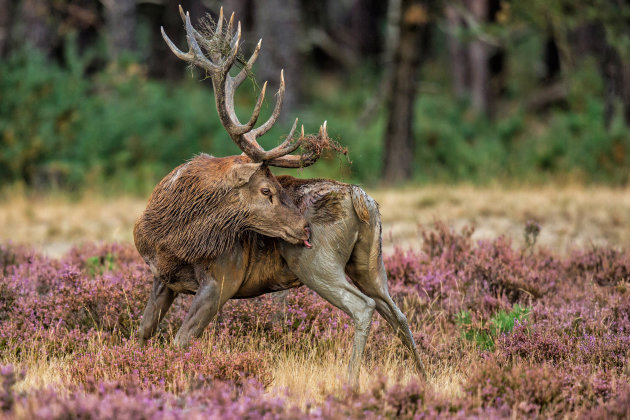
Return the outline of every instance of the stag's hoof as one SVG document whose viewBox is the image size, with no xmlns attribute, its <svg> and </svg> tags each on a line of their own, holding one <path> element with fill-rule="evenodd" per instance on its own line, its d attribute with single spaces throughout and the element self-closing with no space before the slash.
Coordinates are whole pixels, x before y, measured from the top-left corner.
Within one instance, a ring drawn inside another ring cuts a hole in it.
<svg viewBox="0 0 630 420">
<path fill-rule="evenodd" d="M 184 349 L 188 347 L 189 345 L 189 341 L 190 341 L 188 337 L 184 337 L 184 335 L 177 334 L 174 340 L 174 345 L 178 347 L 179 348 Z"/>
</svg>

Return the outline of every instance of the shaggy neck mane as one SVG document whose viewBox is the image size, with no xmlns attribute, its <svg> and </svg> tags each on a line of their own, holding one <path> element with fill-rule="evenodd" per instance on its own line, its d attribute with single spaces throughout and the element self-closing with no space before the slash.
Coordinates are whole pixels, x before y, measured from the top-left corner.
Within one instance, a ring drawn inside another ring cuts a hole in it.
<svg viewBox="0 0 630 420">
<path fill-rule="evenodd" d="M 187 262 L 193 262 L 202 259 L 212 259 L 232 249 L 246 231 L 249 212 L 237 199 L 238 192 L 220 180 L 210 184 L 201 171 L 207 168 L 196 168 L 196 160 L 205 160 L 206 156 L 195 159 L 175 170 L 160 183 L 152 195 L 144 216 L 145 225 L 161 251 L 166 251 Z"/>
</svg>

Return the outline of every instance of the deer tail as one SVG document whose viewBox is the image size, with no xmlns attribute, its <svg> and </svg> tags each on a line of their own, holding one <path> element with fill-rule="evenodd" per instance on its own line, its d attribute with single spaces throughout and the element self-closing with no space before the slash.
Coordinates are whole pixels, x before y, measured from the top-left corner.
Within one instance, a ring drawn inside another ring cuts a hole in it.
<svg viewBox="0 0 630 420">
<path fill-rule="evenodd" d="M 355 212 L 360 220 L 366 224 L 361 228 L 360 235 L 362 240 L 370 241 L 370 249 L 369 266 L 371 271 L 376 272 L 381 265 L 382 257 L 382 227 L 378 203 L 361 188 L 353 184 L 351 191 L 352 202 Z"/>
</svg>

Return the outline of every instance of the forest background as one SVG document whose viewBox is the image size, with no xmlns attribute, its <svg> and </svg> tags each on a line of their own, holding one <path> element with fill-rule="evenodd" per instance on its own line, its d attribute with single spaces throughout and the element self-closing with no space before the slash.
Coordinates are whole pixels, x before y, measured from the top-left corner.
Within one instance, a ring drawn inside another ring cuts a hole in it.
<svg viewBox="0 0 630 420">
<path fill-rule="evenodd" d="M 331 154 L 313 167 L 301 171 L 299 176 L 324 176 L 367 184 L 467 182 L 477 184 L 605 183 L 623 187 L 629 183 L 630 145 L 630 2 L 620 0 L 554 1 L 463 0 L 459 1 L 379 0 L 231 0 L 227 1 L 157 0 L 0 0 L 0 183 L 36 189 L 87 190 L 145 194 L 171 169 L 201 151 L 219 156 L 239 153 L 217 119 L 211 84 L 171 54 L 159 33 L 160 25 L 183 49 L 186 37 L 177 10 L 178 3 L 191 12 L 193 23 L 208 13 L 216 20 L 221 5 L 243 22 L 246 56 L 262 36 L 264 45 L 255 71 L 258 81 L 240 89 L 236 107 L 247 116 L 264 79 L 276 86 L 282 68 L 288 85 L 282 122 L 263 140 L 264 146 L 276 145 L 297 115 L 311 132 L 327 119 L 330 134 L 349 149 L 349 161 Z M 274 97 L 270 94 L 262 113 L 270 113 Z"/>
</svg>

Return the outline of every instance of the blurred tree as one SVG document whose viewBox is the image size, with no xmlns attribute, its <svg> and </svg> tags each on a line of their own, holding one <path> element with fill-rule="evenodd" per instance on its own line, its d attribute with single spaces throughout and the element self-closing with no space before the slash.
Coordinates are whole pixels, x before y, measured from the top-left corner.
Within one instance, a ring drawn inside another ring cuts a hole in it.
<svg viewBox="0 0 630 420">
<path fill-rule="evenodd" d="M 291 87 L 285 91 L 282 118 L 287 118 L 299 101 L 301 76 L 299 52 L 297 46 L 299 39 L 299 31 L 300 13 L 298 0 L 261 0 L 254 2 L 254 31 L 257 38 L 263 38 L 263 53 L 258 58 L 256 71 L 258 80 L 263 81 L 268 80 L 272 86 L 278 86 L 281 69 L 284 69 L 284 76 L 286 81 Z"/>
<path fill-rule="evenodd" d="M 456 97 L 462 99 L 467 97 L 469 93 L 470 79 L 469 59 L 467 49 L 464 42 L 462 42 L 460 33 L 465 24 L 463 19 L 455 4 L 450 3 L 446 3 L 444 12 L 446 20 L 447 30 L 447 41 L 452 79 L 452 86 Z"/>
<path fill-rule="evenodd" d="M 516 27 L 525 22 L 533 31 L 543 31 L 548 34 L 545 47 L 545 74 L 543 80 L 555 77 L 562 71 L 562 78 L 566 80 L 582 63 L 584 57 L 594 57 L 604 85 L 605 122 L 608 126 L 612 119 L 616 105 L 620 103 L 625 121 L 630 125 L 630 0 L 591 0 L 583 4 L 578 4 L 571 0 L 558 0 L 551 2 L 544 0 L 533 0 L 529 2 L 511 2 L 516 19 L 508 23 L 507 27 Z M 561 97 L 561 90 L 557 90 L 558 94 L 553 96 L 555 90 L 548 89 L 542 96 L 553 97 Z"/>
<path fill-rule="evenodd" d="M 109 51 L 110 59 L 115 61 L 119 58 L 121 53 L 134 51 L 136 48 L 136 27 L 137 23 L 136 10 L 136 0 L 101 0 L 104 7 Z"/>
<path fill-rule="evenodd" d="M 630 125 L 630 57 L 628 52 L 621 51 L 615 43 L 618 39 L 611 39 L 611 28 L 607 28 L 601 20 L 595 20 L 579 27 L 573 33 L 572 39 L 577 52 L 594 56 L 604 83 L 605 105 L 604 117 L 606 125 L 609 126 L 614 115 L 616 105 L 619 103 L 626 124 Z M 624 28 L 617 28 L 625 31 L 625 36 L 630 39 L 629 27 Z"/>
<path fill-rule="evenodd" d="M 500 42 L 488 33 L 486 27 L 496 22 L 499 14 L 505 4 L 497 0 L 463 0 L 455 2 L 446 2 L 444 8 L 444 13 L 446 20 L 450 66 L 452 74 L 452 84 L 455 95 L 459 98 L 470 98 L 473 108 L 485 115 L 492 117 L 496 100 L 503 88 L 504 82 L 504 50 Z"/>
<path fill-rule="evenodd" d="M 52 13 L 50 1 L 46 0 L 21 0 L 20 15 L 21 28 L 18 38 L 25 41 L 46 54 L 50 54 L 52 46 L 52 31 L 50 26 Z"/>
<path fill-rule="evenodd" d="M 358 120 L 359 125 L 364 125 L 369 124 L 374 121 L 374 115 L 381 106 L 384 99 L 391 89 L 395 67 L 394 58 L 397 46 L 398 46 L 400 33 L 399 26 L 402 4 L 402 0 L 389 0 L 388 3 L 385 32 L 385 46 L 382 54 L 381 63 L 383 69 L 379 86 L 376 93 L 370 99 L 366 104 Z"/>
<path fill-rule="evenodd" d="M 0 58 L 5 57 L 8 50 L 9 37 L 11 32 L 12 25 L 13 19 L 13 6 L 14 2 L 11 0 L 0 0 Z"/>
<path fill-rule="evenodd" d="M 415 0 L 402 0 L 398 25 L 399 29 L 398 43 L 395 48 L 393 73 L 390 88 L 386 98 L 387 120 L 384 143 L 385 154 L 383 172 L 383 180 L 389 183 L 411 179 L 413 173 L 414 142 L 412 126 L 413 122 L 413 109 L 417 93 L 416 78 L 423 54 L 423 50 L 427 43 L 429 15 L 427 1 Z"/>
</svg>

